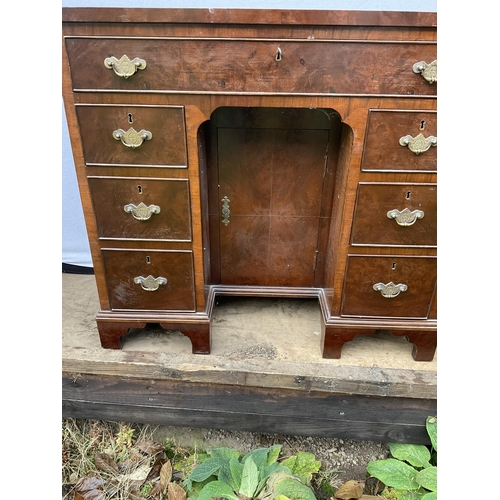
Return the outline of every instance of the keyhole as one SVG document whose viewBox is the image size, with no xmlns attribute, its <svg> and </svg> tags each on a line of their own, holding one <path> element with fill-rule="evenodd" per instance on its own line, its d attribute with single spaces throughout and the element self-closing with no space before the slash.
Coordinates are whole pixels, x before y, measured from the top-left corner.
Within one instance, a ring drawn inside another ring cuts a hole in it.
<svg viewBox="0 0 500 500">
<path fill-rule="evenodd" d="M 131 125 L 133 122 L 133 116 L 130 112 L 128 115 L 128 121 Z"/>
<path fill-rule="evenodd" d="M 278 47 L 275 58 L 277 62 L 278 61 L 281 61 L 282 57 L 282 52 L 280 48 Z"/>
<path fill-rule="evenodd" d="M 405 199 L 406 197 L 406 200 L 410 200 L 411 196 L 411 191 L 407 191 L 406 195 Z"/>
<path fill-rule="evenodd" d="M 150 256 L 146 256 L 146 263 L 148 264 L 152 263 L 151 262 Z"/>
<path fill-rule="evenodd" d="M 141 194 L 143 193 L 143 190 L 141 185 L 138 185 L 137 187 L 138 189 L 138 193 Z"/>
<path fill-rule="evenodd" d="M 396 268 L 396 264 L 394 261 L 392 264 L 392 270 L 395 270 Z"/>
<path fill-rule="evenodd" d="M 425 129 L 426 121 L 424 120 L 423 119 L 420 123 L 420 130 L 424 130 Z"/>
</svg>

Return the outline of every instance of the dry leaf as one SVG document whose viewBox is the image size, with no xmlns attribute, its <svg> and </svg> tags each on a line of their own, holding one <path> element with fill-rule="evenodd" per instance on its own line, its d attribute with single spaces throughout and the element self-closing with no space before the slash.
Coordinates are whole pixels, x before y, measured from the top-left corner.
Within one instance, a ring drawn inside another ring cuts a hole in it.
<svg viewBox="0 0 500 500">
<path fill-rule="evenodd" d="M 152 454 L 150 455 L 155 455 L 164 451 L 164 449 L 163 445 L 155 441 L 149 440 L 144 440 L 137 444 L 136 443 L 137 448 L 138 448 L 145 453 Z"/>
<path fill-rule="evenodd" d="M 84 493 L 79 492 L 75 492 L 75 500 L 107 500 L 105 495 L 103 491 L 94 489 L 95 490 L 91 490 L 83 492 Z"/>
<path fill-rule="evenodd" d="M 343 484 L 336 492 L 334 496 L 335 499 L 344 500 L 358 500 L 362 496 L 364 487 L 364 481 L 350 480 Z"/>
<path fill-rule="evenodd" d="M 98 469 L 103 471 L 112 475 L 120 472 L 116 463 L 111 457 L 111 456 L 106 453 L 100 453 L 95 455 L 94 456 L 94 461 L 95 465 Z"/>
<path fill-rule="evenodd" d="M 139 450 L 134 447 L 133 447 L 129 449 L 129 453 L 130 461 L 133 462 L 138 462 L 144 460 L 144 456 Z"/>
<path fill-rule="evenodd" d="M 168 459 L 158 457 L 155 461 L 145 481 L 153 481 L 157 478 L 159 477 L 161 468 L 168 460 Z"/>
<path fill-rule="evenodd" d="M 162 485 L 162 486 L 164 490 L 170 481 L 171 481 L 172 477 L 172 471 L 173 473 L 172 466 L 170 460 L 166 461 L 161 468 L 160 473 L 160 481 Z"/>
<path fill-rule="evenodd" d="M 176 483 L 169 483 L 168 486 L 168 500 L 186 500 L 186 493 L 184 489 L 179 485 Z"/>
<path fill-rule="evenodd" d="M 105 482 L 103 479 L 97 477 L 91 476 L 86 476 L 80 481 L 75 488 L 75 500 L 106 500 L 106 497 L 104 493 L 100 488 Z"/>
<path fill-rule="evenodd" d="M 95 489 L 98 489 L 106 482 L 101 478 L 93 476 L 86 476 L 80 480 L 77 484 L 75 488 L 76 492 L 83 492 Z"/>
<path fill-rule="evenodd" d="M 163 491 L 164 487 L 162 486 L 160 481 L 158 481 L 153 487 L 150 492 L 149 495 L 153 497 L 160 494 Z"/>
<path fill-rule="evenodd" d="M 122 480 L 132 481 L 136 481 L 142 483 L 145 481 L 149 474 L 151 468 L 148 465 L 144 464 L 135 468 L 127 474 L 123 474 L 118 477 Z"/>
<path fill-rule="evenodd" d="M 153 487 L 150 493 L 150 496 L 155 496 L 160 494 L 160 493 L 164 492 L 172 477 L 172 466 L 170 460 L 166 459 L 168 460 L 164 461 L 159 472 L 160 480 Z M 154 464 L 157 465 L 157 463 Z"/>
<path fill-rule="evenodd" d="M 382 497 L 374 495 L 364 495 L 364 494 L 358 499 L 361 500 L 384 500 L 385 498 L 386 497 Z"/>
</svg>

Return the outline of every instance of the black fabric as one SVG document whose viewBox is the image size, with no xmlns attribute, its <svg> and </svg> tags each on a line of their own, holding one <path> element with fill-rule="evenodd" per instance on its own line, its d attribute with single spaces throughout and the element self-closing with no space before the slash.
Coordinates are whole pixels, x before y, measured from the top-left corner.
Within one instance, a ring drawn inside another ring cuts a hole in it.
<svg viewBox="0 0 500 500">
<path fill-rule="evenodd" d="M 93 267 L 80 266 L 71 264 L 62 263 L 62 272 L 64 273 L 81 274 L 94 274 L 94 270 Z"/>
</svg>

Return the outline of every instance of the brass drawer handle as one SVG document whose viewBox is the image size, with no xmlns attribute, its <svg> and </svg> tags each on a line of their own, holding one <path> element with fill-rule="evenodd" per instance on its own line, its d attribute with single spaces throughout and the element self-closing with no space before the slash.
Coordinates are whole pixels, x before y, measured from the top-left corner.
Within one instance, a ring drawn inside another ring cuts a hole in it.
<svg viewBox="0 0 500 500">
<path fill-rule="evenodd" d="M 146 67 L 146 61 L 142 59 L 137 57 L 132 60 L 131 61 L 127 55 L 124 55 L 119 59 L 113 56 L 109 57 L 104 60 L 104 64 L 106 68 L 111 69 L 120 77 L 127 79 L 135 74 L 139 70 L 144 70 Z"/>
<path fill-rule="evenodd" d="M 154 214 L 158 214 L 161 210 L 159 206 L 155 205 L 151 205 L 147 206 L 142 202 L 137 205 L 132 204 L 128 204 L 124 206 L 124 212 L 131 213 L 134 218 L 141 221 L 148 220 Z"/>
<path fill-rule="evenodd" d="M 381 282 L 373 285 L 373 289 L 376 291 L 380 291 L 381 295 L 385 298 L 393 298 L 397 296 L 402 292 L 405 292 L 408 288 L 406 284 L 398 284 L 396 285 L 392 282 L 385 284 Z"/>
<path fill-rule="evenodd" d="M 223 205 L 222 206 L 222 217 L 223 215 L 222 223 L 227 226 L 228 225 L 230 221 L 229 220 L 231 212 L 230 213 L 229 204 L 230 200 L 225 195 L 224 198 L 221 200 Z"/>
<path fill-rule="evenodd" d="M 154 278 L 154 277 L 150 275 L 145 278 L 143 276 L 139 276 L 134 278 L 134 282 L 141 285 L 142 289 L 146 291 L 156 291 L 160 285 L 163 285 L 167 284 L 167 279 L 163 277 Z"/>
<path fill-rule="evenodd" d="M 130 147 L 134 149 L 138 147 L 146 140 L 152 140 L 152 133 L 148 131 L 143 129 L 138 132 L 133 128 L 131 128 L 127 131 L 122 130 L 124 129 L 120 129 L 113 131 L 113 136 L 116 140 L 120 140 L 125 146 Z"/>
<path fill-rule="evenodd" d="M 414 73 L 421 74 L 424 79 L 430 84 L 437 82 L 437 60 L 435 60 L 428 64 L 426 62 L 422 61 L 415 63 L 412 68 Z"/>
<path fill-rule="evenodd" d="M 420 210 L 415 210 L 411 211 L 407 208 L 405 208 L 401 211 L 397 210 L 399 209 L 394 209 L 387 212 L 387 217 L 396 221 L 398 225 L 403 226 L 410 226 L 414 224 L 417 219 L 422 219 L 424 216 L 424 212 Z"/>
<path fill-rule="evenodd" d="M 400 138 L 399 143 L 402 147 L 407 146 L 414 154 L 418 155 L 429 150 L 431 146 L 437 146 L 437 137 L 433 136 L 430 136 L 426 138 L 420 133 L 415 137 L 410 136 L 412 135 L 407 135 Z"/>
</svg>

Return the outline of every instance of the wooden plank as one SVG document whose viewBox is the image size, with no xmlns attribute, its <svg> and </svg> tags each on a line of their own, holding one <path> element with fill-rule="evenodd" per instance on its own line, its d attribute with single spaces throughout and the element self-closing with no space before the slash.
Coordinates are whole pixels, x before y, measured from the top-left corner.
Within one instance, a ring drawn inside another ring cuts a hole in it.
<svg viewBox="0 0 500 500">
<path fill-rule="evenodd" d="M 323 391 L 340 393 L 379 396 L 403 397 L 421 399 L 437 399 L 436 371 L 398 369 L 305 362 L 284 362 L 279 360 L 237 359 L 210 355 L 210 357 L 150 352 L 141 352 L 70 347 L 63 347 L 63 371 L 67 373 L 105 375 L 133 379 L 175 380 L 208 384 L 224 384 L 228 385 Z"/>
<path fill-rule="evenodd" d="M 415 425 L 421 424 L 419 411 L 424 403 L 414 399 L 374 397 L 357 398 L 347 398 L 347 394 L 330 393 L 311 391 L 306 392 L 286 389 L 278 390 L 274 388 L 268 389 L 252 387 L 237 387 L 229 385 L 204 385 L 173 381 L 131 380 L 120 379 L 113 377 L 79 376 L 70 376 L 62 382 L 64 393 L 91 395 L 97 401 L 111 401 L 118 404 L 127 401 L 138 405 L 149 404 L 168 406 L 174 404 L 194 408 L 198 408 L 203 398 L 203 409 L 239 413 L 255 413 L 254 401 L 247 399 L 248 395 L 260 395 L 272 414 L 281 416 L 292 415 L 299 413 L 303 416 L 313 417 L 322 420 L 336 419 L 340 416 L 344 419 L 350 418 L 361 421 L 399 419 Z M 383 413 L 379 414 L 371 414 L 372 403 Z M 314 408 L 304 404 L 310 400 L 314 401 Z M 399 410 L 388 418 L 386 412 Z M 425 407 L 434 408 L 433 403 L 427 402 Z"/>
<path fill-rule="evenodd" d="M 310 391 L 306 392 L 281 389 L 265 389 L 253 387 L 239 387 L 223 385 L 202 385 L 168 380 L 134 380 L 92 375 L 83 376 L 65 373 L 63 377 L 63 417 L 102 419 L 188 427 L 213 428 L 244 431 L 382 441 L 418 443 L 429 443 L 424 423 L 427 416 L 436 414 L 436 401 L 405 398 L 373 397 Z"/>
</svg>

